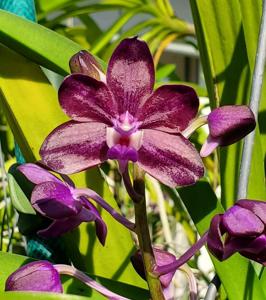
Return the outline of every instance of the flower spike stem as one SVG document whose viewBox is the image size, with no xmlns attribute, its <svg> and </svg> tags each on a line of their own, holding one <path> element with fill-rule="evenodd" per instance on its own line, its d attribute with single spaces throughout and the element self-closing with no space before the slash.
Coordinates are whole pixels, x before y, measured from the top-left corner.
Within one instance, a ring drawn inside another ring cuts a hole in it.
<svg viewBox="0 0 266 300">
<path fill-rule="evenodd" d="M 159 277 L 153 274 L 153 269 L 155 268 L 156 264 L 152 247 L 151 242 L 147 219 L 146 203 L 145 196 L 145 192 L 144 173 L 136 166 L 134 166 L 134 183 L 133 187 L 136 194 L 142 196 L 142 200 L 131 198 L 134 202 L 135 210 L 135 214 L 136 230 L 139 242 L 139 245 L 143 259 L 144 266 L 145 270 L 146 278 L 149 287 L 152 300 L 165 300 L 163 293 Z"/>
<path fill-rule="evenodd" d="M 171 272 L 175 271 L 181 266 L 187 262 L 206 242 L 207 241 L 208 231 L 203 234 L 203 235 L 198 241 L 173 263 L 168 264 L 163 266 L 159 266 L 155 267 L 154 272 L 159 276 L 164 275 Z"/>
<path fill-rule="evenodd" d="M 76 189 L 75 192 L 76 196 L 83 196 L 88 197 L 92 199 L 104 209 L 115 219 L 121 224 L 127 228 L 132 231 L 135 231 L 135 224 L 131 222 L 126 218 L 119 213 L 106 202 L 102 197 L 92 190 L 84 188 L 85 189 Z"/>
<path fill-rule="evenodd" d="M 85 284 L 93 289 L 94 289 L 109 299 L 114 300 L 129 300 L 129 299 L 112 292 L 103 286 L 92 279 L 82 272 L 73 267 L 68 265 L 58 264 L 59 265 L 54 265 L 55 268 L 58 272 L 60 274 L 68 275 L 76 278 L 81 281 Z"/>
<path fill-rule="evenodd" d="M 258 113 L 261 95 L 261 91 L 262 87 L 264 70 L 266 58 L 266 0 L 264 0 L 263 3 L 262 16 L 261 21 L 259 38 L 254 71 L 252 83 L 250 104 L 250 108 L 253 112 L 256 119 L 257 120 Z M 247 194 L 249 177 L 251 164 L 252 153 L 255 136 L 255 131 L 253 131 L 245 138 L 244 143 L 242 156 L 241 163 L 237 198 L 242 199 L 246 198 Z"/>
</svg>

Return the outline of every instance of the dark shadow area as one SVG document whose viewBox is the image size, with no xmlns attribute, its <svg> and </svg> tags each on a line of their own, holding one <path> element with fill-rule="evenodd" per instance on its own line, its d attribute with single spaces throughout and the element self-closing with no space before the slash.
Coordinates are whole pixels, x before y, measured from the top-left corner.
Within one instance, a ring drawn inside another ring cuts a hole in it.
<svg viewBox="0 0 266 300">
<path fill-rule="evenodd" d="M 262 110 L 264 111 L 260 111 L 258 115 L 258 120 L 260 131 L 260 133 L 265 134 L 266 134 L 266 110 Z"/>
<path fill-rule="evenodd" d="M 17 79 L 21 79 L 38 82 L 43 82 L 43 83 L 47 82 L 45 75 L 40 72 L 39 71 L 38 76 L 33 77 L 32 74 L 32 67 L 36 68 L 36 70 L 41 68 L 39 66 L 34 64 L 26 58 L 18 54 L 12 50 L 0 43 L 0 57 L 2 57 L 0 60 L 1 63 L 0 68 L 0 75 L 1 77 L 10 79 L 11 78 Z M 26 68 L 28 64 L 29 68 Z M 30 53 L 29 56 L 30 58 Z"/>
</svg>

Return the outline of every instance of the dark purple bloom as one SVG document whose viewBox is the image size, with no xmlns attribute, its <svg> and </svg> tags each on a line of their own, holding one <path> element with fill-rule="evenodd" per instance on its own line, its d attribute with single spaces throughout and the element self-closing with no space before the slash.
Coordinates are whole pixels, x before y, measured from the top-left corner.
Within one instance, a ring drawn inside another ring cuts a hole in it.
<svg viewBox="0 0 266 300">
<path fill-rule="evenodd" d="M 225 260 L 233 254 L 237 252 L 246 257 L 262 264 L 266 266 L 266 233 L 265 229 L 266 219 L 266 202 L 253 200 L 239 200 L 234 206 L 229 209 L 223 214 L 216 215 L 212 220 L 207 239 L 207 245 L 212 254 L 220 260 Z"/>
<path fill-rule="evenodd" d="M 176 259 L 174 255 L 166 251 L 154 247 L 153 250 L 155 258 L 156 264 L 158 267 L 164 265 L 171 264 L 176 261 Z M 140 250 L 137 250 L 133 256 L 131 257 L 131 261 L 135 269 L 140 276 L 144 279 L 146 279 L 143 262 L 142 257 Z M 167 288 L 170 284 L 175 273 L 175 270 L 161 276 L 160 277 L 160 281 L 163 287 L 163 288 Z"/>
<path fill-rule="evenodd" d="M 107 69 L 106 82 L 97 80 L 91 73 L 90 76 L 84 75 L 83 67 L 78 66 L 74 71 L 80 70 L 81 73 L 76 73 L 66 77 L 59 90 L 59 98 L 60 104 L 64 111 L 72 120 L 63 124 L 55 129 L 45 140 L 40 151 L 43 162 L 52 169 L 58 172 L 68 174 L 75 173 L 99 164 L 108 159 L 118 159 L 122 172 L 129 160 L 135 162 L 148 173 L 167 185 L 173 187 L 177 185 L 187 185 L 195 183 L 204 173 L 204 168 L 200 156 L 192 145 L 181 133 L 197 114 L 199 102 L 195 91 L 190 87 L 183 85 L 164 85 L 153 91 L 154 81 L 154 67 L 151 54 L 145 42 L 133 38 L 123 40 L 113 53 Z M 79 57 L 85 64 L 91 61 Z M 77 65 L 82 65 L 78 61 Z"/>
<path fill-rule="evenodd" d="M 65 176 L 66 181 L 62 181 L 58 178 L 39 166 L 34 164 L 28 163 L 18 167 L 19 171 L 23 173 L 27 178 L 36 185 L 33 190 L 31 197 L 31 202 L 34 209 L 42 215 L 52 220 L 53 220 L 48 228 L 38 231 L 38 234 L 44 237 L 57 237 L 77 227 L 83 222 L 87 222 L 94 221 L 96 226 L 96 233 L 101 243 L 104 245 L 107 231 L 106 226 L 95 206 L 84 197 L 76 195 L 76 189 L 70 179 Z"/>
<path fill-rule="evenodd" d="M 50 262 L 46 261 L 37 261 L 26 264 L 28 265 L 23 266 L 10 275 L 7 280 L 5 286 L 5 291 L 39 291 L 46 292 L 63 293 L 63 289 L 61 284 L 60 277 L 58 272 Z"/>
<path fill-rule="evenodd" d="M 214 109 L 209 115 L 207 120 L 210 132 L 207 140 L 203 146 L 200 153 L 202 157 L 205 157 L 212 153 L 217 146 L 226 146 L 234 143 L 238 141 L 251 132 L 255 128 L 256 124 L 255 118 L 253 113 L 248 106 L 242 105 L 229 105 Z"/>
</svg>

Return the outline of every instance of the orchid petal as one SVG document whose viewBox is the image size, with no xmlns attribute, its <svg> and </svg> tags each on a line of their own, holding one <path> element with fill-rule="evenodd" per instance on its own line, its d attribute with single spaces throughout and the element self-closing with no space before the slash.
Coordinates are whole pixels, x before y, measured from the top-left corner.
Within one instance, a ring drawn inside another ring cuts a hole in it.
<svg viewBox="0 0 266 300">
<path fill-rule="evenodd" d="M 238 201 L 235 204 L 251 211 L 262 220 L 262 221 L 266 226 L 266 202 L 263 201 L 249 200 L 242 199 Z"/>
<path fill-rule="evenodd" d="M 215 109 L 209 114 L 208 118 L 208 122 L 210 133 L 213 138 L 220 138 L 220 145 L 223 146 L 229 145 L 241 139 L 255 128 L 256 124 L 254 115 L 248 106 L 242 105 L 229 105 L 227 106 L 223 106 Z"/>
<path fill-rule="evenodd" d="M 34 189 L 32 193 L 31 200 L 32 205 L 36 211 L 37 211 L 42 215 L 49 218 L 54 219 L 60 219 L 72 216 L 78 214 L 81 209 L 81 203 L 74 199 L 69 188 L 62 183 L 52 182 L 45 182 L 37 185 Z"/>
<path fill-rule="evenodd" d="M 206 157 L 210 155 L 219 145 L 219 139 L 216 139 L 209 135 L 207 139 L 204 143 L 200 151 L 200 156 L 202 157 Z"/>
<path fill-rule="evenodd" d="M 18 168 L 18 169 L 27 179 L 35 184 L 38 184 L 50 181 L 53 182 L 61 183 L 61 182 L 57 177 L 53 175 L 43 168 L 35 164 L 29 163 L 25 163 L 27 164 L 20 165 Z"/>
<path fill-rule="evenodd" d="M 141 101 L 145 100 L 152 93 L 154 82 L 154 68 L 152 56 L 146 43 L 135 38 L 130 38 L 122 41 L 115 50 L 109 62 L 107 73 L 107 85 L 112 91 L 118 104 L 120 114 L 127 111 L 133 115 L 134 115 Z"/>
<path fill-rule="evenodd" d="M 184 130 L 188 125 L 191 120 L 196 117 L 198 110 L 199 105 L 199 101 L 196 93 L 191 87 L 183 85 L 164 85 L 155 90 L 153 94 L 148 98 L 138 110 L 137 117 L 138 121 L 142 121 L 141 128 L 154 128 L 165 131 L 170 132 L 176 132 Z"/>
<path fill-rule="evenodd" d="M 208 248 L 212 254 L 220 260 L 223 260 L 224 254 L 224 246 L 222 240 L 221 224 L 223 215 L 222 214 L 218 214 L 213 217 L 211 223 L 207 238 L 207 244 Z"/>
<path fill-rule="evenodd" d="M 59 274 L 50 262 L 46 261 L 35 261 L 21 267 L 9 276 L 6 282 L 5 287 L 5 291 L 37 291 L 46 292 L 63 293 L 63 289 L 61 283 Z"/>
<path fill-rule="evenodd" d="M 54 238 L 62 235 L 74 229 L 79 226 L 82 222 L 86 222 L 95 221 L 96 217 L 94 213 L 90 211 L 83 207 L 78 215 L 60 220 L 55 220 L 45 229 L 40 230 L 36 233 L 42 237 L 47 238 Z"/>
<path fill-rule="evenodd" d="M 247 209 L 243 208 L 239 206 L 235 205 L 226 211 L 223 216 L 223 224 L 226 229 L 230 235 L 235 236 L 248 236 L 257 235 L 263 232 L 264 228 L 264 225 L 260 219 L 253 213 Z"/>
<path fill-rule="evenodd" d="M 107 159 L 106 154 L 108 150 L 106 143 L 106 125 L 97 122 L 81 123 L 70 121 L 63 124 L 58 127 L 48 135 L 41 148 L 40 153 L 42 160 L 47 166 L 56 171 L 61 173 L 68 174 L 76 173 L 101 163 Z"/>
<path fill-rule="evenodd" d="M 107 233 L 107 225 L 106 225 L 97 209 L 91 202 L 84 197 L 80 197 L 80 199 L 82 202 L 82 203 L 87 209 L 92 211 L 95 215 L 95 220 L 96 234 L 98 238 L 102 245 L 106 245 L 105 244 Z"/>
<path fill-rule="evenodd" d="M 176 257 L 172 254 L 168 252 L 155 247 L 153 247 L 153 251 L 157 267 L 158 266 L 162 266 L 170 264 L 176 261 Z M 142 278 L 146 280 L 146 277 L 143 262 L 142 256 L 140 250 L 137 250 L 131 258 L 131 263 L 132 261 L 133 266 L 137 272 Z M 165 288 L 169 286 L 176 271 L 177 270 L 174 270 L 164 275 L 160 276 L 160 281 L 163 287 Z"/>
<path fill-rule="evenodd" d="M 240 251 L 240 254 L 244 256 L 260 263 L 264 265 L 265 267 L 266 263 L 266 235 L 264 234 L 262 234 L 247 245 L 246 246 L 245 248 Z"/>
<path fill-rule="evenodd" d="M 67 77 L 66 77 L 59 89 L 58 95 L 60 104 L 64 112 L 71 118 L 76 121 L 84 122 L 91 121 L 96 121 L 105 123 L 111 125 L 112 123 L 112 119 L 116 117 L 117 112 L 116 103 L 114 97 L 112 93 L 104 83 L 88 76 L 81 74 L 73 74 Z"/>
<path fill-rule="evenodd" d="M 151 175 L 163 183 L 171 187 L 188 185 L 193 184 L 201 177 L 204 175 L 204 167 L 200 157 L 196 150 L 188 140 L 181 135 L 171 135 L 167 133 L 149 129 L 145 129 L 143 136 L 143 143 L 138 152 L 138 165 Z"/>
</svg>

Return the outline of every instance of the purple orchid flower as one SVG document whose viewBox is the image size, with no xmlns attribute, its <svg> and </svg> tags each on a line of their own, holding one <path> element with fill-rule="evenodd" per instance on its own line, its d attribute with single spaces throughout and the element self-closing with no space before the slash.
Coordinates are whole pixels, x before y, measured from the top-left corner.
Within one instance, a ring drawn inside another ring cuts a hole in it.
<svg viewBox="0 0 266 300">
<path fill-rule="evenodd" d="M 227 210 L 224 214 L 219 214 L 213 217 L 209 231 L 205 232 L 199 240 L 181 256 L 177 259 L 175 261 L 161 265 L 155 266 L 154 271 L 155 275 L 162 276 L 174 272 L 181 266 L 187 262 L 206 242 L 209 250 L 215 257 L 221 261 L 225 260 L 238 251 L 242 255 L 266 266 L 266 202 L 262 201 L 242 199 L 242 200 L 237 201 L 235 205 Z"/>
<path fill-rule="evenodd" d="M 94 221 L 96 226 L 96 233 L 100 241 L 104 246 L 107 232 L 107 228 L 95 206 L 85 198 L 76 196 L 76 190 L 71 180 L 65 176 L 66 181 L 62 181 L 44 169 L 34 164 L 28 163 L 18 167 L 19 171 L 23 173 L 27 178 L 27 179 L 36 184 L 31 196 L 31 202 L 34 209 L 42 215 L 52 220 L 53 220 L 48 228 L 38 231 L 38 234 L 44 237 L 57 237 L 77 227 L 83 222 L 87 222 Z"/>
<path fill-rule="evenodd" d="M 208 247 L 212 254 L 222 261 L 228 258 L 233 254 L 237 252 L 246 257 L 262 264 L 266 267 L 266 233 L 265 229 L 266 221 L 266 202 L 253 200 L 239 200 L 234 206 L 229 209 L 223 214 L 216 215 L 212 220 L 207 240 Z"/>
<path fill-rule="evenodd" d="M 54 265 L 47 261 L 35 261 L 25 265 L 21 267 L 10 275 L 7 279 L 5 286 L 5 291 L 23 291 L 46 292 L 63 293 L 63 288 L 60 279 L 60 274 L 64 275 L 68 275 L 76 278 L 91 288 L 94 289 L 106 297 L 111 300 L 129 300 L 129 299 L 112 292 L 92 279 L 82 272 L 71 266 L 67 265 Z"/>
<path fill-rule="evenodd" d="M 40 151 L 43 162 L 53 170 L 66 174 L 75 173 L 102 163 L 108 159 L 119 160 L 121 172 L 125 171 L 128 161 L 135 162 L 145 171 L 165 184 L 172 187 L 193 184 L 204 174 L 204 168 L 200 156 L 192 145 L 181 133 L 197 114 L 199 103 L 197 95 L 191 87 L 183 85 L 163 85 L 153 92 L 154 80 L 154 67 L 152 57 L 146 43 L 135 38 L 123 40 L 113 53 L 107 68 L 106 82 L 97 80 L 93 74 L 88 75 L 76 73 L 65 78 L 59 90 L 59 102 L 64 111 L 72 120 L 65 123 L 56 128 L 45 140 Z M 77 59 L 71 61 L 72 70 L 84 72 Z M 82 59 L 83 64 L 90 60 Z M 77 68 L 72 67 L 75 63 Z"/>
<path fill-rule="evenodd" d="M 208 116 L 207 120 L 210 132 L 210 133 L 200 152 L 201 157 L 205 157 L 209 155 L 214 151 L 216 147 L 221 146 L 225 146 L 233 144 L 241 139 L 249 133 L 255 129 L 256 123 L 255 118 L 253 113 L 248 106 L 242 105 L 227 105 L 229 106 L 224 106 L 214 109 Z"/>
</svg>

